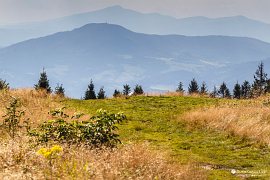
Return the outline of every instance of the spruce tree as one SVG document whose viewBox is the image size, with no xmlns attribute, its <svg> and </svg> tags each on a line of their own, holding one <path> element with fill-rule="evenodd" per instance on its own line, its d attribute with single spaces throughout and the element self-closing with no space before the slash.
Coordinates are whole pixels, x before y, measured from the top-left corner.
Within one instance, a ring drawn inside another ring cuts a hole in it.
<svg viewBox="0 0 270 180">
<path fill-rule="evenodd" d="M 5 80 L 0 79 L 0 90 L 10 89 L 9 88 L 9 83 L 5 82 L 7 81 Z"/>
<path fill-rule="evenodd" d="M 134 89 L 134 94 L 136 95 L 140 95 L 144 94 L 144 92 L 142 86 L 137 84 Z"/>
<path fill-rule="evenodd" d="M 241 97 L 241 87 L 239 83 L 237 82 L 234 87 L 233 94 L 233 98 L 240 99 Z"/>
<path fill-rule="evenodd" d="M 220 87 L 218 91 L 218 94 L 223 98 L 227 97 L 226 96 L 226 90 L 228 93 L 227 89 L 228 90 L 227 86 L 225 82 L 223 82 Z"/>
<path fill-rule="evenodd" d="M 210 93 L 210 97 L 215 98 L 218 96 L 218 91 L 215 85 L 214 88 L 212 92 Z"/>
<path fill-rule="evenodd" d="M 176 92 L 183 93 L 184 93 L 183 85 L 182 81 L 181 83 L 180 81 L 176 90 Z"/>
<path fill-rule="evenodd" d="M 270 93 L 270 80 L 269 78 L 266 82 L 265 92 Z"/>
<path fill-rule="evenodd" d="M 46 73 L 43 67 L 43 70 L 40 74 L 40 78 L 37 84 L 34 85 L 36 90 L 45 90 L 48 92 L 46 93 L 50 93 L 52 92 L 51 87 L 50 87 L 48 78 Z"/>
<path fill-rule="evenodd" d="M 119 97 L 121 96 L 121 92 L 118 90 L 116 88 L 113 94 L 113 96 L 114 98 Z"/>
<path fill-rule="evenodd" d="M 251 86 L 249 82 L 248 81 L 244 81 L 242 85 L 241 86 L 241 94 L 242 98 L 245 98 L 246 99 L 251 97 Z"/>
<path fill-rule="evenodd" d="M 87 90 L 86 90 L 84 99 L 87 100 L 92 99 L 96 99 L 96 95 L 94 89 L 94 85 L 92 80 L 91 78 L 90 84 L 88 86 Z"/>
<path fill-rule="evenodd" d="M 123 85 L 123 89 L 124 87 L 123 91 L 123 95 L 128 96 L 131 91 L 131 89 L 129 85 L 128 84 L 124 84 L 126 85 Z"/>
<path fill-rule="evenodd" d="M 62 83 L 60 86 L 58 83 L 55 89 L 55 94 L 63 97 L 65 96 L 65 88 L 64 90 Z"/>
<path fill-rule="evenodd" d="M 258 68 L 255 73 L 254 77 L 253 90 L 253 94 L 257 95 L 258 96 L 259 96 L 265 93 L 266 92 L 266 88 L 268 79 L 267 80 L 267 75 L 264 71 L 264 65 L 262 61 L 258 66 Z"/>
<path fill-rule="evenodd" d="M 105 99 L 106 98 L 105 94 L 104 87 L 101 87 L 98 93 L 98 94 L 97 98 L 100 99 Z"/>
<path fill-rule="evenodd" d="M 200 94 L 204 95 L 207 94 L 207 87 L 205 82 L 203 82 L 200 89 Z"/>
<path fill-rule="evenodd" d="M 188 90 L 189 94 L 196 93 L 200 92 L 199 91 L 199 87 L 197 81 L 196 82 L 195 78 L 193 78 L 189 85 Z"/>
<path fill-rule="evenodd" d="M 231 94 L 229 89 L 227 88 L 225 91 L 225 98 L 231 98 Z"/>
</svg>

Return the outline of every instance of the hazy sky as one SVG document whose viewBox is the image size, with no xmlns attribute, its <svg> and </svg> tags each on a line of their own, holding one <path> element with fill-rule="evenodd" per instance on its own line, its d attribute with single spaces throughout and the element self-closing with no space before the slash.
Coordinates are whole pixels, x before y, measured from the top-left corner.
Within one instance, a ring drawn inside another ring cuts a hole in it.
<svg viewBox="0 0 270 180">
<path fill-rule="evenodd" d="M 55 18 L 82 12 L 95 10 L 114 5 L 120 5 L 126 8 L 133 9 L 138 11 L 147 13 L 151 12 L 155 12 L 180 18 L 194 16 L 221 17 L 226 16 L 243 15 L 255 19 L 270 23 L 270 0 L 0 0 L 0 24 L 42 20 Z"/>
</svg>

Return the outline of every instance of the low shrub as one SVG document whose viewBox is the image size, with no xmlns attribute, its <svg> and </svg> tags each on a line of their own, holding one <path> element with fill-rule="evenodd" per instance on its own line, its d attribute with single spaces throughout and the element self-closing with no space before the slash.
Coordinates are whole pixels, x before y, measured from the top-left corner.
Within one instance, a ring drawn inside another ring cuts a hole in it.
<svg viewBox="0 0 270 180">
<path fill-rule="evenodd" d="M 38 143 L 46 143 L 50 141 L 53 141 L 61 143 L 76 144 L 85 144 L 91 146 L 108 146 L 112 147 L 121 142 L 118 137 L 119 135 L 114 132 L 117 128 L 117 125 L 127 118 L 123 113 L 118 113 L 116 114 L 110 113 L 105 110 L 99 109 L 96 115 L 85 121 L 75 120 L 71 118 L 61 110 L 58 110 L 51 112 L 52 115 L 57 117 L 57 119 L 50 120 L 45 122 L 29 132 L 30 136 L 35 136 Z"/>
</svg>

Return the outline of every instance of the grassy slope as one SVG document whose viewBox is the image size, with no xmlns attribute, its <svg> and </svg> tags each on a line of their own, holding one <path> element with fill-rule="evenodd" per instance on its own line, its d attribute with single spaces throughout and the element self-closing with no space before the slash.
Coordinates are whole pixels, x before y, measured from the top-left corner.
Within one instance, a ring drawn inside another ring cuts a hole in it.
<svg viewBox="0 0 270 180">
<path fill-rule="evenodd" d="M 204 98 L 184 97 L 132 97 L 128 99 L 114 99 L 89 101 L 73 100 L 67 100 L 65 103 L 76 110 L 94 114 L 96 110 L 102 108 L 114 112 L 122 111 L 128 116 L 128 121 L 119 127 L 119 132 L 123 143 L 142 142 L 146 141 L 151 143 L 152 147 L 161 150 L 169 152 L 170 157 L 173 161 L 177 161 L 181 163 L 186 163 L 193 162 L 202 166 L 215 168 L 209 174 L 209 179 L 232 179 L 237 177 L 231 175 L 230 170 L 237 169 L 240 175 L 240 171 L 245 175 L 257 175 L 259 170 L 265 170 L 270 164 L 270 160 L 269 149 L 261 147 L 246 140 L 236 137 L 232 137 L 222 133 L 204 129 L 188 129 L 183 121 L 176 121 L 178 116 L 197 107 L 220 103 L 218 100 Z"/>
</svg>

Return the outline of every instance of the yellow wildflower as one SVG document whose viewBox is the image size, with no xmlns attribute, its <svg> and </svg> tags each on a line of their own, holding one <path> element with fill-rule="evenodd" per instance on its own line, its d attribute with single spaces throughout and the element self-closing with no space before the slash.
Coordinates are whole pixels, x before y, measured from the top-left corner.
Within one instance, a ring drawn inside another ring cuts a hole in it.
<svg viewBox="0 0 270 180">
<path fill-rule="evenodd" d="M 63 148 L 62 147 L 58 145 L 54 145 L 51 149 L 51 151 L 57 153 L 63 151 Z"/>
<path fill-rule="evenodd" d="M 53 159 L 57 157 L 59 153 L 63 151 L 63 148 L 61 146 L 57 145 L 53 146 L 54 147 L 47 149 L 49 148 L 42 148 L 37 151 L 38 154 L 43 156 L 44 158 L 49 159 Z"/>
</svg>

